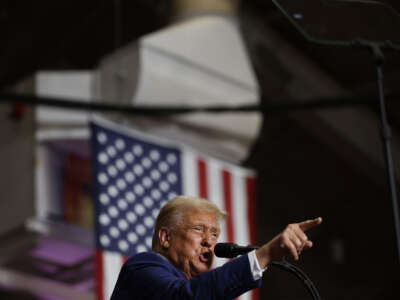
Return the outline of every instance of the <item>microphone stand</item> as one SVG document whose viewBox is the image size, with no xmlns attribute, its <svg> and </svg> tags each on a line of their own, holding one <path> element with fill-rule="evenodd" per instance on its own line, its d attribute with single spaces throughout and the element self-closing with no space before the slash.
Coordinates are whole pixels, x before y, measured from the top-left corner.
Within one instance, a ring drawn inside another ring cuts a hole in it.
<svg viewBox="0 0 400 300">
<path fill-rule="evenodd" d="M 302 271 L 297 267 L 291 264 L 284 259 L 281 261 L 272 261 L 270 265 L 280 269 L 288 272 L 294 275 L 306 286 L 307 290 L 314 300 L 321 300 L 321 298 L 318 291 L 315 286 L 305 273 Z"/>
<path fill-rule="evenodd" d="M 394 218 L 397 246 L 397 251 L 399 260 L 400 262 L 400 223 L 398 202 L 396 184 L 397 186 L 392 153 L 392 135 L 391 128 L 388 122 L 387 117 L 383 83 L 383 73 L 384 55 L 382 50 L 383 48 L 394 50 L 393 45 L 388 41 L 382 43 L 360 40 L 356 40 L 353 44 L 354 47 L 360 47 L 369 49 L 374 56 L 377 75 L 377 79 L 379 95 L 380 121 L 381 121 L 381 135 L 383 143 L 387 175 L 391 196 Z"/>
<path fill-rule="evenodd" d="M 284 257 L 281 261 L 274 261 L 269 264 L 272 266 L 288 272 L 294 275 L 305 285 L 307 290 L 310 294 L 314 300 L 321 300 L 319 293 L 315 286 L 306 274 L 302 270 L 286 261 Z M 240 251 L 232 252 L 232 255 L 226 256 L 225 252 L 221 257 L 233 258 L 247 253 L 251 251 L 260 248 L 257 246 L 253 246 L 249 245 L 245 247 L 240 247 L 241 249 Z M 233 251 L 230 248 L 228 252 Z M 235 244 L 229 243 L 233 245 Z"/>
</svg>

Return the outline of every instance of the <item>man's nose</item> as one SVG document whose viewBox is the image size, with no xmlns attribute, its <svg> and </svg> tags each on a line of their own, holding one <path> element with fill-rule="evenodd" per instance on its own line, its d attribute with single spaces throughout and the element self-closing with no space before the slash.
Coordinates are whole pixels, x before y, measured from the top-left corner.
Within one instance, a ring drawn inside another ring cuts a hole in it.
<svg viewBox="0 0 400 300">
<path fill-rule="evenodd" d="M 204 233 L 204 235 L 202 241 L 202 246 L 211 247 L 212 245 L 212 237 L 210 233 Z"/>
</svg>

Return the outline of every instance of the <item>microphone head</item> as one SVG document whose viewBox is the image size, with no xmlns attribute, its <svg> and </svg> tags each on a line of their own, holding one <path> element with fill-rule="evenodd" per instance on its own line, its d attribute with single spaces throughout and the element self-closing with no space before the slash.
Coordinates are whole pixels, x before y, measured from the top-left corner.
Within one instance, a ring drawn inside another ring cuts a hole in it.
<svg viewBox="0 0 400 300">
<path fill-rule="evenodd" d="M 233 243 L 217 243 L 214 249 L 214 252 L 217 257 L 226 258 L 233 258 L 237 256 L 238 255 L 236 252 L 237 245 Z"/>
</svg>

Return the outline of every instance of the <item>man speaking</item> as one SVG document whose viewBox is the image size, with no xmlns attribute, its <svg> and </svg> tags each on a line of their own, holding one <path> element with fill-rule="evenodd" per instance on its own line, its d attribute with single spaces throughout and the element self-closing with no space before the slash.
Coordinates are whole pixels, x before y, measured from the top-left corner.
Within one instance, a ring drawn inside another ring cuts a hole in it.
<svg viewBox="0 0 400 300">
<path fill-rule="evenodd" d="M 225 218 L 226 214 L 208 200 L 197 198 L 178 196 L 164 206 L 157 217 L 152 243 L 152 252 L 140 253 L 129 258 L 122 268 L 112 295 L 111 300 L 146 299 L 150 300 L 161 299 L 165 300 L 192 299 L 210 300 L 217 299 L 233 299 L 250 290 L 260 286 L 263 270 L 273 261 L 280 260 L 284 255 L 289 255 L 298 260 L 300 253 L 305 249 L 312 248 L 312 243 L 303 232 L 322 223 L 321 218 L 288 225 L 285 230 L 258 249 L 231 261 L 220 267 L 212 269 L 214 250 L 220 232 L 219 221 Z"/>
</svg>

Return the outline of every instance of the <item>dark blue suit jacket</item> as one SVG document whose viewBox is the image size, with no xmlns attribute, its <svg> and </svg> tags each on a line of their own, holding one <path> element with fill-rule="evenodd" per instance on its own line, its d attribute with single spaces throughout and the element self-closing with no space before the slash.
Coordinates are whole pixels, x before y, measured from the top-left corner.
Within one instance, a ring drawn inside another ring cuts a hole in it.
<svg viewBox="0 0 400 300">
<path fill-rule="evenodd" d="M 178 269 L 177 269 L 165 259 L 153 252 L 145 252 L 131 257 L 124 265 L 120 273 L 112 295 L 111 300 L 153 300 L 157 299 L 170 300 L 174 300 L 197 299 L 202 300 L 233 299 L 245 292 L 261 285 L 261 280 L 254 281 L 250 268 L 248 256 L 244 255 L 227 263 L 222 266 L 201 274 L 189 280 L 185 279 Z"/>
</svg>

